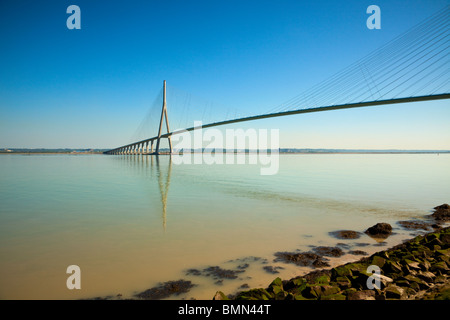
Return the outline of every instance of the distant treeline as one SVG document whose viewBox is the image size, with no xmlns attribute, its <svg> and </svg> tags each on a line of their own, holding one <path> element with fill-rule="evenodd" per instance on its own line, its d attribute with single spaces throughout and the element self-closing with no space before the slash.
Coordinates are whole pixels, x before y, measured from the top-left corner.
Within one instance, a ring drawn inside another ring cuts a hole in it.
<svg viewBox="0 0 450 320">
<path fill-rule="evenodd" d="M 285 149 L 280 149 L 280 153 L 450 153 L 450 150 L 407 150 L 385 149 L 378 149 L 380 150 L 372 149 L 305 149 L 287 148 L 283 148 Z"/>
<path fill-rule="evenodd" d="M 57 149 L 35 148 L 31 149 L 29 148 L 2 148 L 1 150 L 0 148 L 0 153 L 101 153 L 107 150 L 108 149 L 79 149 L 61 148 Z"/>
<path fill-rule="evenodd" d="M 450 153 L 450 150 L 403 150 L 381 149 L 377 150 L 369 149 L 317 149 L 295 148 L 279 148 L 278 151 L 280 153 Z M 215 148 L 199 148 L 197 149 L 180 149 L 180 151 L 189 152 L 223 152 L 223 153 L 227 152 L 227 149 Z M 230 149 L 230 152 L 246 153 L 253 152 L 258 152 L 258 149 Z M 159 149 L 164 151 L 168 151 L 168 149 Z M 266 151 L 270 152 L 271 150 L 269 149 Z M 173 150 L 177 152 L 177 149 Z"/>
<path fill-rule="evenodd" d="M 382 149 L 377 150 L 369 149 L 318 149 L 296 148 L 280 148 L 278 153 L 450 153 L 450 150 L 404 150 Z M 0 153 L 102 153 L 110 149 L 82 149 L 60 148 L 56 149 L 36 148 L 0 148 Z M 227 152 L 227 149 L 209 149 L 206 148 L 202 149 L 183 149 L 184 152 L 205 152 L 212 153 Z M 258 150 L 240 149 L 235 149 L 230 152 L 245 153 L 258 152 Z M 160 149 L 161 152 L 168 152 L 170 149 Z"/>
</svg>

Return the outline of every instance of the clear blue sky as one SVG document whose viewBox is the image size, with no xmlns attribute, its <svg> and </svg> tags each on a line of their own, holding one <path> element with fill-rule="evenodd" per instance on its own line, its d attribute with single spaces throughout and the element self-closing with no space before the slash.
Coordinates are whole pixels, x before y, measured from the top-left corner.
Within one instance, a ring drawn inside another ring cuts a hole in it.
<svg viewBox="0 0 450 320">
<path fill-rule="evenodd" d="M 391 0 L 361 1 L 237 1 L 233 0 L 211 1 L 90 1 L 74 0 L 43 1 L 1 0 L 0 6 L 0 147 L 57 148 L 111 148 L 128 143 L 160 90 L 164 79 L 174 86 L 199 97 L 241 110 L 244 115 L 267 111 L 339 71 L 447 5 L 449 1 L 438 0 L 406 1 Z M 281 147 L 338 148 L 450 149 L 450 107 L 448 101 L 396 105 L 391 107 L 328 112 L 258 121 L 234 127 L 280 128 Z M 366 26 L 366 7 L 376 3 L 381 9 L 381 30 L 369 30 Z M 81 30 L 70 30 L 66 28 L 67 6 L 75 4 L 81 8 Z"/>
</svg>

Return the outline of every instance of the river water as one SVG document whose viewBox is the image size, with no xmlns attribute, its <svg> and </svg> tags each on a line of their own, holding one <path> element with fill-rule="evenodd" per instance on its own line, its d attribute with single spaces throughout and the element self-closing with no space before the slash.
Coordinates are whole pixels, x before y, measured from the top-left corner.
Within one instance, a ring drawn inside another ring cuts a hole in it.
<svg viewBox="0 0 450 320">
<path fill-rule="evenodd" d="M 167 156 L 47 155 L 0 155 L 0 299 L 78 299 L 118 295 L 127 298 L 163 282 L 182 279 L 191 281 L 195 286 L 188 292 L 168 299 L 211 299 L 217 290 L 234 294 L 244 283 L 251 287 L 266 287 L 277 276 L 286 279 L 306 273 L 311 269 L 274 260 L 274 253 L 281 251 L 308 251 L 314 246 L 335 246 L 338 242 L 372 253 L 411 237 L 411 232 L 400 227 L 396 221 L 421 218 L 429 214 L 433 207 L 450 201 L 450 154 L 280 154 L 278 174 L 261 176 L 260 166 L 246 162 L 242 164 L 176 164 Z M 363 231 L 378 222 L 391 223 L 396 233 L 381 243 L 364 234 L 358 240 L 337 240 L 328 233 L 340 229 Z M 76 264 L 81 270 L 81 289 L 68 290 L 66 268 Z M 235 279 L 217 279 L 203 271 L 211 266 L 240 271 Z M 338 258 L 329 258 L 331 265 L 358 259 L 362 256 L 346 254 Z M 270 273 L 263 267 L 273 267 L 277 274 Z M 201 272 L 188 273 L 191 268 Z"/>
</svg>

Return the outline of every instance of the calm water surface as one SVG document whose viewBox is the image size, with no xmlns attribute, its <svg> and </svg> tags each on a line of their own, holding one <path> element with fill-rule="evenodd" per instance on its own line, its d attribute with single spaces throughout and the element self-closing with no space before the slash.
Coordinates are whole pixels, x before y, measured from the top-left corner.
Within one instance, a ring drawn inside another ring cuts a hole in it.
<svg viewBox="0 0 450 320">
<path fill-rule="evenodd" d="M 306 154 L 300 155 L 280 155 L 279 174 L 261 177 L 259 165 L 174 165 L 168 156 L 152 157 L 134 157 L 95 155 L 0 155 L 0 299 L 72 299 L 121 294 L 125 298 L 166 281 L 185 279 L 197 285 L 188 293 L 171 298 L 178 299 L 211 299 L 217 290 L 233 294 L 244 282 L 251 287 L 265 287 L 277 276 L 288 278 L 307 273 L 308 269 L 273 261 L 275 251 L 311 251 L 311 245 L 334 245 L 338 242 L 369 244 L 362 249 L 369 253 L 381 250 L 376 241 L 365 235 L 357 240 L 339 240 L 329 237 L 329 231 L 344 229 L 363 231 L 377 222 L 388 222 L 394 226 L 396 234 L 388 238 L 386 246 L 395 244 L 411 236 L 409 232 L 400 228 L 395 221 L 426 216 L 434 206 L 450 201 L 450 154 L 420 154 Z M 200 270 L 213 266 L 235 270 L 246 262 L 249 266 L 235 279 L 226 279 L 218 283 L 211 277 L 186 275 L 186 270 L 194 268 Z M 66 267 L 73 264 L 81 267 L 81 290 L 67 290 L 66 285 Z M 361 258 L 347 254 L 340 258 L 329 259 L 332 265 Z M 277 275 L 266 273 L 264 266 L 282 267 Z"/>
</svg>

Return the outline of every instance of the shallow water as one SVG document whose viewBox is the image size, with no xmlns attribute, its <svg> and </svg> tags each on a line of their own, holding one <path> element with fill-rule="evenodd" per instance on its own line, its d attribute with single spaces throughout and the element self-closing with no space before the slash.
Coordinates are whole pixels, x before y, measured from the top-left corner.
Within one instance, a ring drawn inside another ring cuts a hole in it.
<svg viewBox="0 0 450 320">
<path fill-rule="evenodd" d="M 401 229 L 395 221 L 426 216 L 434 206 L 449 202 L 450 154 L 300 154 L 296 155 L 280 155 L 278 175 L 261 176 L 259 165 L 242 164 L 228 165 L 175 165 L 169 157 L 85 155 L 0 155 L 0 299 L 72 299 L 121 294 L 125 298 L 166 281 L 186 279 L 197 285 L 187 293 L 170 299 L 211 299 L 218 289 L 231 294 L 245 283 L 252 287 L 265 287 L 277 276 L 288 278 L 306 273 L 311 269 L 274 261 L 274 253 L 280 251 L 310 251 L 312 245 L 335 245 L 340 242 L 349 244 L 370 254 L 381 248 L 376 241 L 365 235 L 356 240 L 340 240 L 330 237 L 329 232 L 341 229 L 363 231 L 379 221 L 391 223 L 396 234 L 386 239 L 385 248 L 411 236 L 411 232 Z M 190 269 L 202 270 L 212 266 L 235 270 L 244 264 L 249 264 L 236 278 L 218 281 L 211 276 L 185 274 Z M 68 290 L 66 286 L 66 267 L 74 263 L 81 268 L 81 290 Z M 362 256 L 347 254 L 339 258 L 330 258 L 331 264 L 355 260 Z M 282 267 L 277 275 L 266 272 L 264 266 Z M 357 243 L 367 244 L 358 248 Z"/>
</svg>

